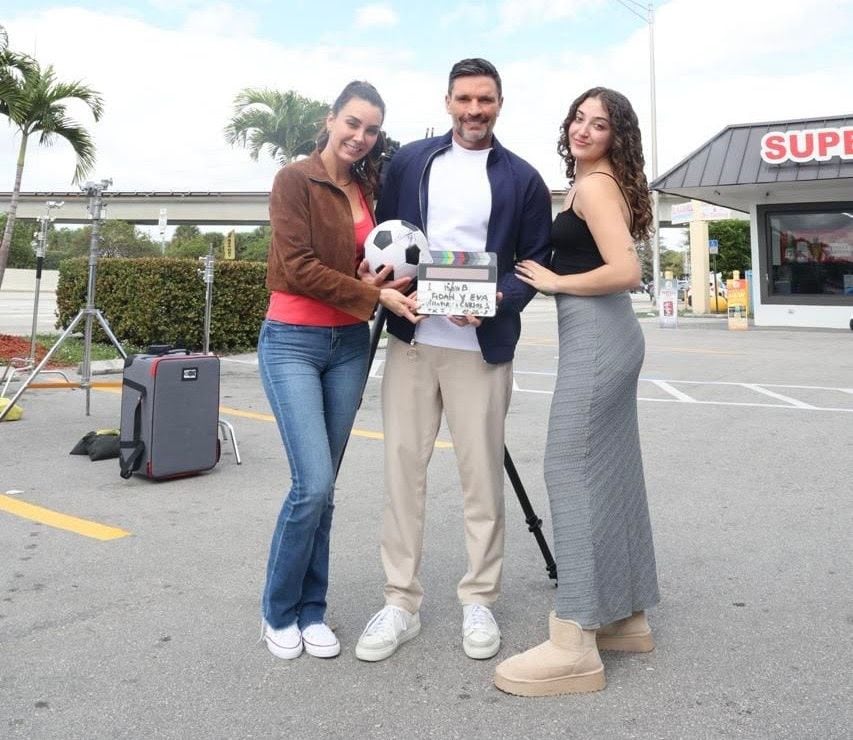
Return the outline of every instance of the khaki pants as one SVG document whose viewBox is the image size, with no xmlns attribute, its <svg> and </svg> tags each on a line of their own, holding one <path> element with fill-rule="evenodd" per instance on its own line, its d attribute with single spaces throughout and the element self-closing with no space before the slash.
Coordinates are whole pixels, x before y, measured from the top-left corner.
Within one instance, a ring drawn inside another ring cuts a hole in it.
<svg viewBox="0 0 853 740">
<path fill-rule="evenodd" d="M 512 363 L 487 364 L 479 352 L 441 348 L 423 344 L 409 345 L 391 337 L 388 344 L 382 386 L 382 401 L 385 442 L 385 479 L 386 497 L 381 540 L 381 554 L 386 576 L 385 601 L 413 613 L 419 611 L 424 592 L 418 577 L 422 553 L 427 469 L 444 411 L 454 445 L 462 488 L 468 568 L 458 585 L 457 593 L 461 603 L 492 604 L 499 595 L 504 545 L 504 426 L 512 389 Z"/>
</svg>

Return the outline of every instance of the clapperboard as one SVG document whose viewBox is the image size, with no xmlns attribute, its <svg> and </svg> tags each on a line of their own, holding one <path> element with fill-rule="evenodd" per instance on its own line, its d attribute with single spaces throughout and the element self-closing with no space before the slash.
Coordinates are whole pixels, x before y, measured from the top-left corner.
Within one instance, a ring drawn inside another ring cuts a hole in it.
<svg viewBox="0 0 853 740">
<path fill-rule="evenodd" d="M 430 250 L 427 261 L 422 257 L 418 267 L 417 295 L 420 314 L 494 316 L 496 309 L 497 261 L 495 252 L 434 251 Z"/>
</svg>

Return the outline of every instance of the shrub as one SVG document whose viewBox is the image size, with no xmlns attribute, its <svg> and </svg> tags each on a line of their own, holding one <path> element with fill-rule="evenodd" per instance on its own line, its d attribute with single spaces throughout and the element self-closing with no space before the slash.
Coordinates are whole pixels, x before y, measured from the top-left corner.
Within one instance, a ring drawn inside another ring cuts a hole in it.
<svg viewBox="0 0 853 740">
<path fill-rule="evenodd" d="M 95 303 L 119 341 L 134 346 L 146 346 L 153 343 L 172 344 L 198 350 L 203 347 L 204 331 L 205 285 L 199 273 L 203 266 L 202 261 L 165 258 L 126 259 L 122 258 L 103 258 L 98 262 L 95 292 Z M 216 353 L 254 350 L 267 305 L 268 295 L 265 285 L 266 264 L 257 262 L 219 261 L 215 264 L 211 306 L 210 349 Z M 85 305 L 88 277 L 88 258 L 73 258 L 61 262 L 56 295 L 59 327 L 65 329 Z M 109 341 L 95 320 L 94 338 L 98 341 Z M 77 328 L 83 332 L 82 321 Z"/>
</svg>

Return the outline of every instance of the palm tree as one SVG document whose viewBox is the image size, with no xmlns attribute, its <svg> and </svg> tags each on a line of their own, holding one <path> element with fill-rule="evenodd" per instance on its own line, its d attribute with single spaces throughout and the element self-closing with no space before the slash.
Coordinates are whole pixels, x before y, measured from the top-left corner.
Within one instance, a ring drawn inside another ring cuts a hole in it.
<svg viewBox="0 0 853 740">
<path fill-rule="evenodd" d="M 28 56 L 11 51 L 8 47 L 8 35 L 4 27 L 0 25 L 0 101 L 10 99 L 14 103 L 16 83 L 24 73 L 32 71 L 34 61 Z"/>
<path fill-rule="evenodd" d="M 239 144 L 247 148 L 252 159 L 257 161 L 261 151 L 265 150 L 282 165 L 301 155 L 309 154 L 313 149 L 320 124 L 329 112 L 329 105 L 302 96 L 293 91 L 282 92 L 268 89 L 246 88 L 237 95 L 234 102 L 234 115 L 225 129 L 225 137 L 230 145 Z"/>
<path fill-rule="evenodd" d="M 72 182 L 78 185 L 91 169 L 95 159 L 95 146 L 87 130 L 67 115 L 66 101 L 75 99 L 87 104 L 96 122 L 100 119 L 103 109 L 102 96 L 81 82 L 66 83 L 57 80 L 53 67 L 49 66 L 43 70 L 37 62 L 32 61 L 29 69 L 19 77 L 13 79 L 0 100 L 0 113 L 8 117 L 10 122 L 18 131 L 21 137 L 15 177 L 8 214 L 0 248 L 0 287 L 5 272 L 18 204 L 22 175 L 29 138 L 34 134 L 40 134 L 38 144 L 51 145 L 57 137 L 69 142 L 78 158 Z"/>
</svg>

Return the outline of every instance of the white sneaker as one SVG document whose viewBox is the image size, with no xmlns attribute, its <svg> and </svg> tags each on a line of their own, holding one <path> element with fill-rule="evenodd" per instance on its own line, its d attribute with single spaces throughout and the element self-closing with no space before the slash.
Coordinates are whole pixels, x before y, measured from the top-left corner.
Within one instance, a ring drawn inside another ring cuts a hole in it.
<svg viewBox="0 0 853 740">
<path fill-rule="evenodd" d="M 284 659 L 293 659 L 299 657 L 303 650 L 303 645 L 301 631 L 296 623 L 281 629 L 273 629 L 265 620 L 263 623 L 263 637 L 270 652 L 277 657 Z"/>
<path fill-rule="evenodd" d="M 398 607 L 389 605 L 378 612 L 370 619 L 358 641 L 355 652 L 357 658 L 364 661 L 374 662 L 388 658 L 395 652 L 400 645 L 415 637 L 419 634 L 421 626 L 418 613 L 412 614 Z"/>
<path fill-rule="evenodd" d="M 466 655 L 474 659 L 487 659 L 493 657 L 498 651 L 500 647 L 500 631 L 492 613 L 488 607 L 478 604 L 463 605 L 463 648 Z"/>
<path fill-rule="evenodd" d="M 302 630 L 302 639 L 305 651 L 310 655 L 321 658 L 329 658 L 337 656 L 340 652 L 340 643 L 333 631 L 324 623 L 315 623 L 309 625 Z"/>
</svg>

